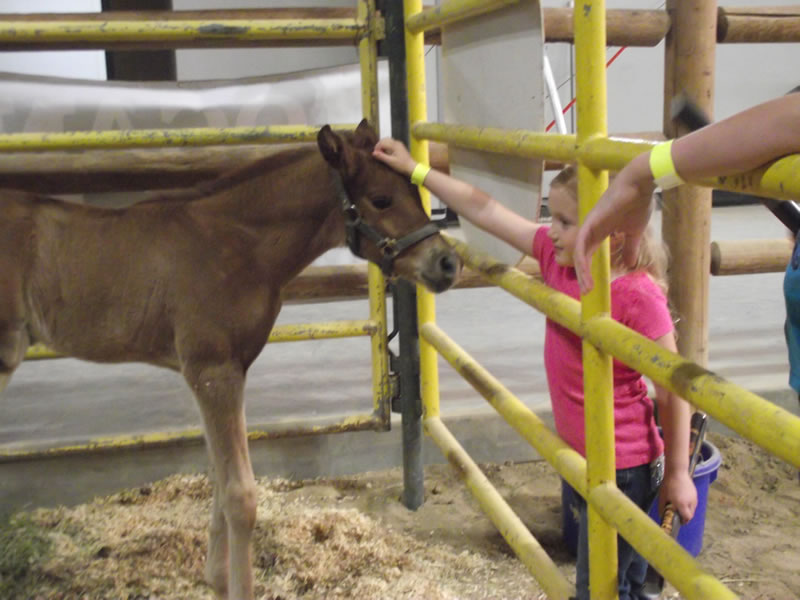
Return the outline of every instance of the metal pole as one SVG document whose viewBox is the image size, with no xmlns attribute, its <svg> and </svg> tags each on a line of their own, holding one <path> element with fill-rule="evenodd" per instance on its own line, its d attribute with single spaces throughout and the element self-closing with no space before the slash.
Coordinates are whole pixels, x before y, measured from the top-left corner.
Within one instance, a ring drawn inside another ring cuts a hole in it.
<svg viewBox="0 0 800 600">
<path fill-rule="evenodd" d="M 422 411 L 419 375 L 419 344 L 416 309 L 417 300 L 415 286 L 404 280 L 398 280 L 392 288 L 399 339 L 400 410 L 402 417 L 403 468 L 404 482 L 402 502 L 408 509 L 415 510 L 424 502 L 424 477 L 422 455 Z M 391 132 L 393 137 L 409 144 L 409 126 L 403 0 L 385 0 L 384 11 L 386 33 L 384 48 L 389 60 L 389 74 L 391 105 Z"/>
</svg>

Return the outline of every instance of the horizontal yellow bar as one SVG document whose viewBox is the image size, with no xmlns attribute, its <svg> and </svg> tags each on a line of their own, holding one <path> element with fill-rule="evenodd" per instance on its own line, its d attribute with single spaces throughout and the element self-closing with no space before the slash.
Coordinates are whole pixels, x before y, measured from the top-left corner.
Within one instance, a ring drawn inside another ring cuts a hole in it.
<svg viewBox="0 0 800 600">
<path fill-rule="evenodd" d="M 486 278 L 578 335 L 700 408 L 738 433 L 791 464 L 800 468 L 800 418 L 756 395 L 675 354 L 608 317 L 595 317 L 581 324 L 579 302 L 529 277 L 518 270 L 498 262 L 454 239 L 447 238 L 467 265 L 483 274 Z"/>
<path fill-rule="evenodd" d="M 565 162 L 574 161 L 577 150 L 575 134 L 553 134 L 522 130 L 515 130 L 422 122 L 415 122 L 410 129 L 414 138 L 450 143 L 460 147 L 531 158 L 542 158 Z"/>
<path fill-rule="evenodd" d="M 434 29 L 472 17 L 503 8 L 508 5 L 517 4 L 521 0 L 444 0 L 437 6 L 426 9 L 409 17 L 406 24 L 408 31 L 414 35 L 428 30 Z"/>
<path fill-rule="evenodd" d="M 319 339 L 328 339 L 365 336 L 372 336 L 378 329 L 377 324 L 371 320 L 344 320 L 306 324 L 299 324 L 281 325 L 274 327 L 267 342 L 272 343 L 310 340 Z M 25 360 L 34 360 L 64 357 L 41 344 L 35 344 L 29 348 L 25 356 Z"/>
<path fill-rule="evenodd" d="M 0 44 L 19 46 L 19 50 L 25 50 L 25 44 L 34 44 L 82 41 L 90 43 L 107 42 L 178 42 L 198 40 L 217 40 L 221 39 L 245 41 L 343 39 L 357 39 L 365 30 L 365 25 L 354 19 L 242 19 L 165 21 L 127 20 L 88 21 L 0 21 Z"/>
<path fill-rule="evenodd" d="M 478 501 L 484 513 L 488 516 L 511 547 L 542 587 L 548 598 L 555 600 L 566 600 L 574 594 L 574 586 L 568 582 L 557 566 L 524 524 L 497 491 L 439 418 L 426 418 L 423 423 L 427 432 L 437 444 L 473 495 Z"/>
<path fill-rule="evenodd" d="M 282 342 L 366 336 L 374 334 L 378 329 L 378 324 L 371 320 L 343 320 L 339 321 L 323 322 L 309 324 L 303 324 L 283 325 L 274 327 L 268 341 L 271 343 Z"/>
<path fill-rule="evenodd" d="M 422 325 L 420 333 L 504 418 L 526 440 L 582 495 L 586 497 L 586 461 L 555 434 L 522 402 L 433 323 Z M 611 524 L 628 540 L 674 585 L 688 598 L 695 600 L 714 598 L 728 599 L 736 597 L 718 581 L 702 570 L 692 557 L 614 486 L 606 486 L 600 494 L 595 487 L 590 500 L 607 522 Z"/>
<path fill-rule="evenodd" d="M 449 143 L 461 147 L 517 156 L 572 162 L 579 160 L 589 168 L 597 170 L 606 169 L 618 171 L 638 155 L 649 150 L 659 142 L 611 137 L 594 137 L 579 145 L 574 134 L 554 134 L 523 130 L 515 130 L 422 122 L 412 124 L 412 135 L 417 138 Z M 780 159 L 758 169 L 740 174 L 701 180 L 691 184 L 785 200 L 800 199 L 800 154 L 794 154 Z"/>
<path fill-rule="evenodd" d="M 57 358 L 62 358 L 62 355 L 53 351 L 43 344 L 35 344 L 29 347 L 25 355 L 25 360 L 37 360 Z"/>
<path fill-rule="evenodd" d="M 203 442 L 203 431 L 199 429 L 188 429 L 183 431 L 169 432 L 157 432 L 144 434 L 111 436 L 92 439 L 86 442 L 63 446 L 48 447 L 43 449 L 29 448 L 18 449 L 0 448 L 0 463 L 14 462 L 86 454 L 92 454 L 105 451 L 138 450 L 199 444 Z M 254 425 L 248 432 L 249 441 L 366 430 L 377 431 L 387 430 L 383 419 L 373 414 L 358 414 L 330 421 L 324 420 L 312 424 L 282 423 Z"/>
<path fill-rule="evenodd" d="M 263 143 L 283 144 L 282 143 L 315 141 L 321 126 L 291 125 L 275 125 L 273 126 L 216 128 L 193 128 L 87 131 L 22 133 L 0 134 L 0 151 L 13 152 L 25 151 L 139 148 L 148 147 L 224 145 L 239 145 Z M 336 124 L 331 127 L 338 131 L 351 131 L 357 126 L 348 124 Z"/>
</svg>

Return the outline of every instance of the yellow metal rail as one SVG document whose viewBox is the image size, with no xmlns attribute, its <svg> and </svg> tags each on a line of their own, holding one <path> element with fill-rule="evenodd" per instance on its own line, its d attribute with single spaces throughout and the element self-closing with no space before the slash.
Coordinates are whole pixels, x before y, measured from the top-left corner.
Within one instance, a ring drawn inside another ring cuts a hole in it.
<svg viewBox="0 0 800 600">
<path fill-rule="evenodd" d="M 568 445 L 522 402 L 467 353 L 434 324 L 427 324 L 421 328 L 421 335 L 434 346 L 459 374 L 495 408 L 501 416 L 551 464 L 559 474 L 583 496 L 587 496 L 586 460 Z M 613 485 L 604 485 L 593 487 L 591 498 L 601 516 L 616 528 L 628 540 L 687 598 L 694 600 L 719 600 L 737 598 L 734 594 L 707 572 L 672 538 Z M 451 462 L 451 452 L 460 457 L 455 464 L 457 473 L 461 474 L 460 448 L 455 441 L 437 432 L 443 427 L 438 419 L 425 419 L 425 426 Z M 552 573 L 547 561 L 533 568 L 522 559 L 551 598 L 556 598 L 561 588 L 559 575 Z M 480 503 L 492 506 L 503 501 L 490 497 L 482 491 L 477 491 L 486 496 Z M 436 421 L 436 432 L 429 426 L 432 421 Z"/>
<path fill-rule="evenodd" d="M 424 424 L 426 431 L 438 445 L 456 472 L 479 503 L 484 512 L 491 520 L 523 563 L 542 586 L 549 599 L 556 600 L 566 600 L 574 594 L 574 586 L 570 584 L 546 552 L 525 525 L 513 511 L 438 417 L 424 419 Z"/>
<path fill-rule="evenodd" d="M 406 27 L 405 37 L 406 45 L 407 79 L 409 109 L 409 121 L 426 120 L 427 116 L 425 71 L 424 35 L 420 32 L 413 33 Z M 437 417 L 440 412 L 439 402 L 438 359 L 436 352 L 425 340 L 420 339 L 420 391 L 424 414 L 428 417 Z M 435 322 L 435 301 L 432 293 L 422 286 L 417 286 L 417 299 L 418 321 L 420 326 L 430 322 Z M 427 142 L 412 135 L 410 139 L 410 151 L 415 160 L 424 164 L 429 163 L 429 150 Z M 404 0 L 404 17 L 407 22 L 422 10 L 422 0 Z M 420 186 L 420 193 L 423 205 L 429 215 L 431 207 L 429 191 Z"/>
<path fill-rule="evenodd" d="M 247 42 L 287 41 L 317 43 L 321 40 L 352 40 L 354 44 L 366 32 L 367 26 L 359 20 L 343 18 L 324 19 L 240 19 L 163 21 L 149 20 L 113 20 L 99 21 L 89 20 L 61 21 L 0 21 L 0 44 L 7 49 L 26 50 L 31 46 L 51 45 L 68 42 L 83 42 L 88 45 L 130 43 L 167 43 L 174 47 L 180 47 L 181 43 L 221 40 Z"/>
<path fill-rule="evenodd" d="M 638 155 L 650 149 L 659 142 L 599 136 L 589 139 L 579 144 L 575 135 L 542 133 L 526 130 L 515 130 L 422 122 L 413 122 L 412 133 L 416 138 L 449 143 L 461 147 L 517 156 L 548 159 L 564 162 L 572 162 L 580 160 L 582 164 L 591 169 L 619 170 Z M 782 158 L 755 170 L 735 175 L 691 181 L 691 184 L 785 200 L 800 199 L 800 153 Z"/>
<path fill-rule="evenodd" d="M 391 391 L 388 355 L 386 297 L 386 282 L 381 270 L 373 263 L 368 263 L 367 272 L 370 319 L 376 326 L 371 339 L 372 381 L 374 410 L 376 414 L 381 415 L 384 421 L 384 429 L 390 429 L 391 409 Z M 373 25 L 368 28 L 368 33 L 361 38 L 358 48 L 362 85 L 361 90 L 362 114 L 378 131 L 379 123 L 378 74 L 377 65 L 377 27 L 373 24 L 377 23 L 375 0 L 358 0 L 357 12 L 359 20 Z"/>
<path fill-rule="evenodd" d="M 302 324 L 288 324 L 274 327 L 268 339 L 268 343 L 289 342 L 298 341 L 368 336 L 376 336 L 382 327 L 377 321 L 370 319 L 368 320 L 347 320 Z M 25 360 L 35 360 L 65 357 L 41 344 L 35 344 L 28 349 L 25 356 Z"/>
<path fill-rule="evenodd" d="M 800 468 L 800 418 L 745 389 L 730 382 L 666 349 L 607 316 L 597 317 L 581 323 L 579 302 L 526 275 L 518 270 L 498 262 L 454 239 L 447 238 L 468 266 L 483 273 L 486 278 L 555 321 L 664 387 L 669 389 L 743 436 L 792 465 Z"/>
<path fill-rule="evenodd" d="M 443 0 L 438 6 L 432 7 L 413 14 L 407 18 L 406 27 L 410 33 L 417 34 L 468 18 L 494 11 L 518 3 L 522 0 Z"/>
<path fill-rule="evenodd" d="M 47 459 L 68 456 L 94 454 L 100 452 L 115 452 L 129 450 L 146 450 L 158 448 L 191 446 L 203 443 L 204 438 L 202 429 L 189 429 L 180 431 L 111 436 L 91 439 L 87 441 L 59 446 L 37 447 L 0 447 L 0 463 Z M 385 431 L 385 419 L 381 413 L 352 415 L 334 420 L 309 424 L 285 423 L 271 423 L 255 425 L 248 430 L 248 440 L 252 441 L 290 437 L 369 430 L 374 431 Z"/>
<path fill-rule="evenodd" d="M 214 128 L 190 128 L 90 131 L 51 132 L 0 134 L 0 152 L 106 149 L 219 145 L 239 145 L 263 143 L 278 144 L 315 141 L 320 127 L 303 125 L 273 125 L 273 126 Z M 332 128 L 337 131 L 352 131 L 356 124 L 331 124 Z"/>
</svg>

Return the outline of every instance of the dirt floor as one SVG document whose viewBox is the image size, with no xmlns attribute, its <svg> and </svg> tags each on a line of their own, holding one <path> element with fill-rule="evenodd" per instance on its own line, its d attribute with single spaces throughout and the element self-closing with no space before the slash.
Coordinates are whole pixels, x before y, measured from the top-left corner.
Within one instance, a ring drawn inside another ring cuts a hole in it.
<svg viewBox="0 0 800 600">
<path fill-rule="evenodd" d="M 414 513 L 401 506 L 402 472 L 398 469 L 344 478 L 305 481 L 261 480 L 255 547 L 257 597 L 266 600 L 353 598 L 364 599 L 544 599 L 541 590 L 447 465 L 426 468 L 426 503 Z M 205 476 L 179 476 L 74 507 L 17 514 L 0 527 L 0 599 L 168 600 L 213 598 L 202 580 L 210 490 Z M 800 597 L 800 488 L 797 471 L 745 441 L 710 435 L 724 457 L 717 481 L 711 485 L 701 563 L 743 599 L 788 600 Z M 574 579 L 574 564 L 561 539 L 560 483 L 554 471 L 544 462 L 484 466 L 483 470 L 567 576 Z M 668 585 L 663 598 L 674 600 L 682 597 Z"/>
</svg>

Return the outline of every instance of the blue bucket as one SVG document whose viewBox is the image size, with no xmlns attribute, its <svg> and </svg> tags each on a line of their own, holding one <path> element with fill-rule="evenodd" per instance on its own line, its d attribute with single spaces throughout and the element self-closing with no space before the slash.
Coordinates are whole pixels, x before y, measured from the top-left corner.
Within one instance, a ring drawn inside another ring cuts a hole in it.
<svg viewBox="0 0 800 600">
<path fill-rule="evenodd" d="M 716 480 L 721 461 L 721 455 L 718 449 L 710 442 L 706 440 L 701 447 L 701 461 L 697 464 L 693 478 L 698 496 L 698 504 L 694 516 L 691 521 L 681 526 L 678 533 L 677 542 L 695 558 L 702 549 L 706 510 L 710 484 Z M 576 513 L 573 509 L 577 493 L 562 480 L 562 537 L 568 549 L 575 556 L 577 552 L 578 523 Z M 656 499 L 649 513 L 653 520 L 660 523 L 658 512 L 658 503 Z"/>
</svg>

